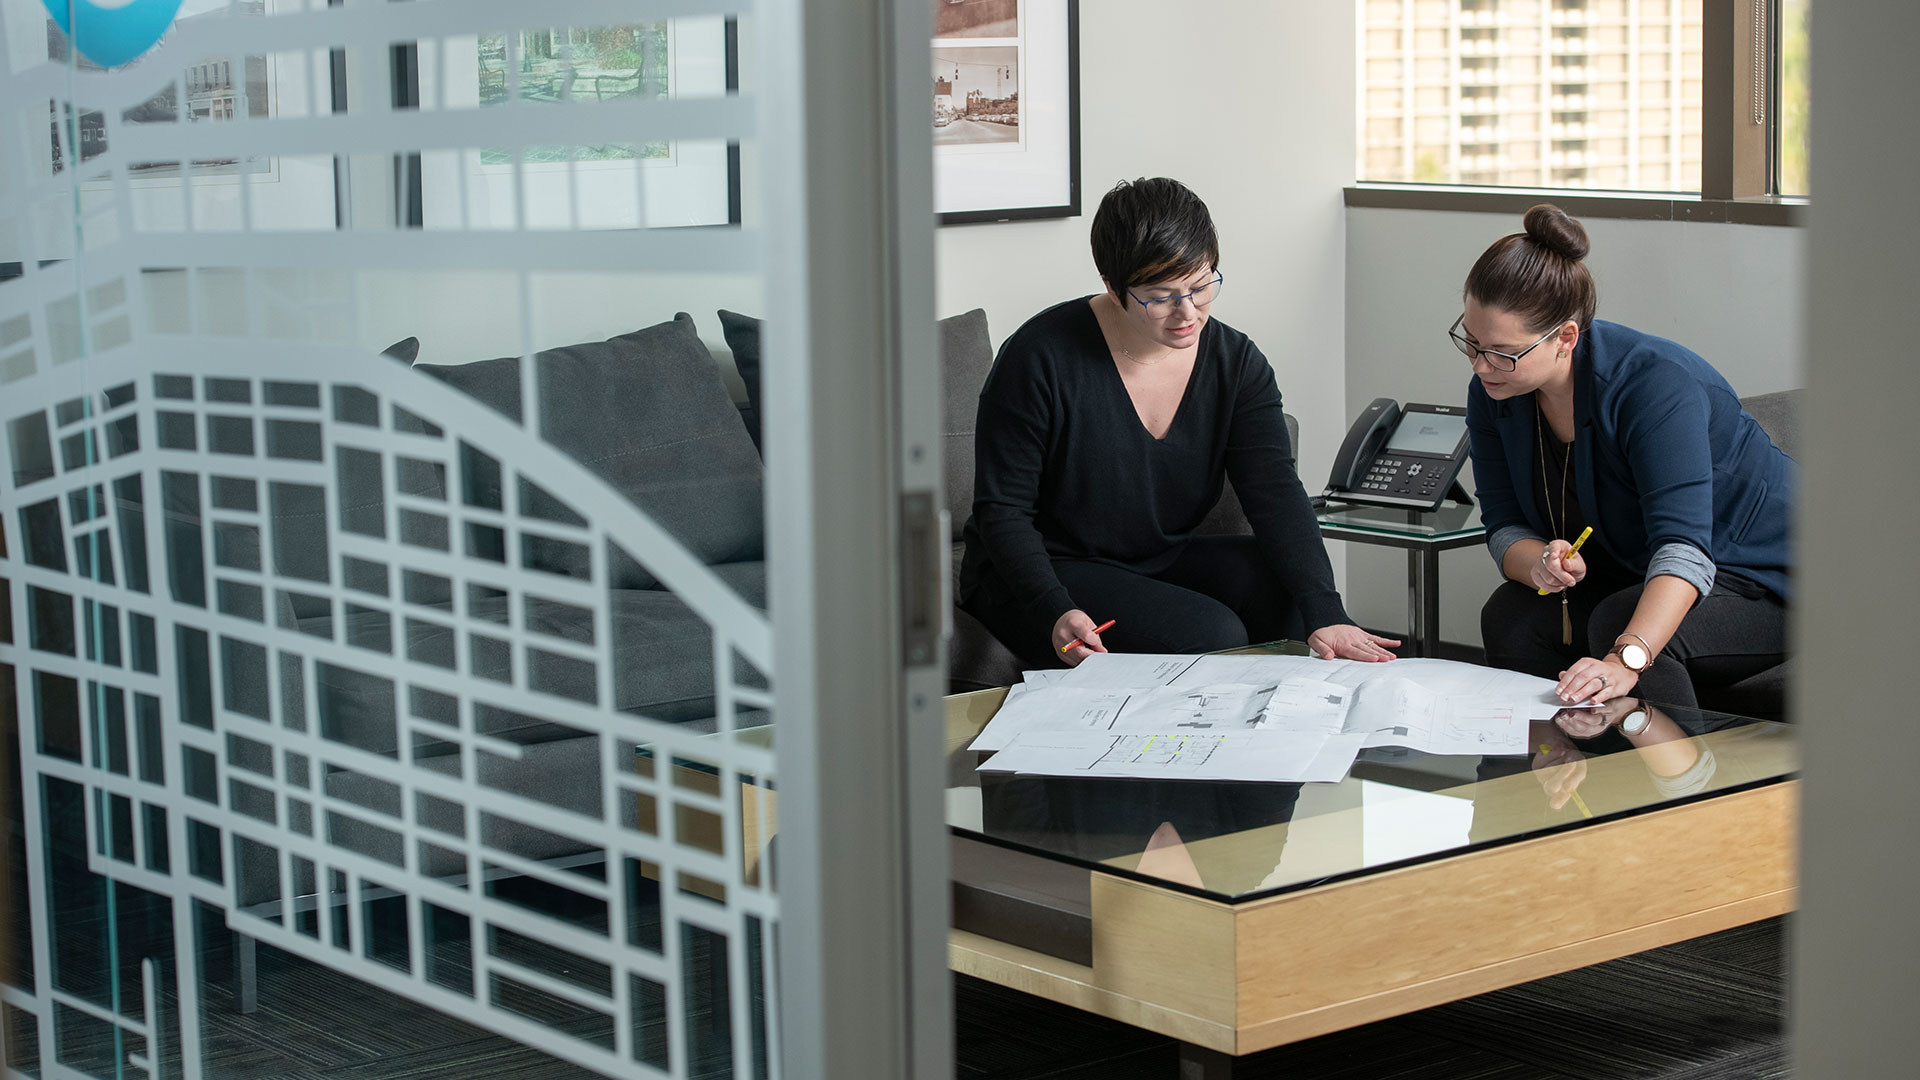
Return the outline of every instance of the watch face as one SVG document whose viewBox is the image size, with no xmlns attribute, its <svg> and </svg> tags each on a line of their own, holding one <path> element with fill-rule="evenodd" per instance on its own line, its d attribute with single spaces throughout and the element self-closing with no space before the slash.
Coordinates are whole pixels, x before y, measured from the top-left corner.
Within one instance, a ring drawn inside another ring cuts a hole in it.
<svg viewBox="0 0 1920 1080">
<path fill-rule="evenodd" d="M 1650 721 L 1649 714 L 1641 710 L 1635 710 L 1627 715 L 1621 722 L 1621 728 L 1626 734 L 1637 735 L 1647 727 Z"/>
<path fill-rule="evenodd" d="M 1648 664 L 1647 651 L 1638 644 L 1626 644 L 1620 648 L 1620 655 L 1623 662 L 1628 668 L 1636 672 L 1643 671 Z"/>
</svg>

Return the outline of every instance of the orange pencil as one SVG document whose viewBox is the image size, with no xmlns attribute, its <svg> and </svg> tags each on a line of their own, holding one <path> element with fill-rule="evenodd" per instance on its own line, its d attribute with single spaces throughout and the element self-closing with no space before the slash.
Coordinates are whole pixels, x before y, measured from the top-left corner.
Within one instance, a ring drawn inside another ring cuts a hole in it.
<svg viewBox="0 0 1920 1080">
<path fill-rule="evenodd" d="M 1105 623 L 1098 626 L 1091 632 L 1096 635 L 1102 633 L 1114 625 L 1118 621 L 1111 619 Z M 1060 651 L 1064 653 L 1076 646 L 1085 644 L 1080 638 L 1076 638 L 1062 647 Z"/>
</svg>

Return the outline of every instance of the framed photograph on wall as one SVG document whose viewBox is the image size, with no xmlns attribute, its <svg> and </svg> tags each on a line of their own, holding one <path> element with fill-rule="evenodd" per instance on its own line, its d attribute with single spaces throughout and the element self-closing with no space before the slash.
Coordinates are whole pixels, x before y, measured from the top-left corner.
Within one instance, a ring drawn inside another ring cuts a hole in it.
<svg viewBox="0 0 1920 1080">
<path fill-rule="evenodd" d="M 429 229 L 512 229 L 522 220 L 527 229 L 616 229 L 739 224 L 741 211 L 739 150 L 724 140 L 659 139 L 586 145 L 476 147 L 423 153 L 420 164 L 420 224 Z M 418 43 L 419 98 L 427 108 L 521 107 L 592 108 L 600 102 L 725 96 L 738 88 L 738 34 L 731 19 L 705 15 L 605 27 L 556 27 Z M 516 200 L 516 172 L 526 190 Z"/>
<path fill-rule="evenodd" d="M 333 95 L 331 70 L 325 52 L 262 52 L 207 56 L 180 53 L 177 41 L 199 23 L 238 17 L 263 19 L 297 7 L 297 0 L 184 0 L 166 36 L 149 55 L 112 71 L 154 76 L 156 91 L 136 104 L 108 112 L 84 107 L 72 117 L 57 103 L 49 114 L 53 169 L 58 172 L 76 155 L 81 165 L 80 210 L 93 214 L 116 199 L 116 181 L 107 173 L 87 170 L 87 163 L 107 151 L 112 132 L 153 125 L 264 121 L 324 112 Z M 333 230 L 337 225 L 333 155 L 275 155 L 236 150 L 229 156 L 189 160 L 130 161 L 123 165 L 131 221 L 136 231 Z M 51 19 L 46 21 L 48 58 L 90 74 L 108 71 L 73 50 L 67 37 Z M 67 144 L 78 142 L 77 156 Z"/>
<path fill-rule="evenodd" d="M 942 225 L 1079 216 L 1080 196 L 1077 0 L 931 0 L 935 9 L 932 55 L 935 201 Z"/>
</svg>

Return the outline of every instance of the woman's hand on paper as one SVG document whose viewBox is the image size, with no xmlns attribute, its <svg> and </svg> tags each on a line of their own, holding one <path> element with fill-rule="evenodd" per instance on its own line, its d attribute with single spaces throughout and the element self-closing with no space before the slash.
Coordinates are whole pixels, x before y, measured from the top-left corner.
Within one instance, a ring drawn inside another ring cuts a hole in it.
<svg viewBox="0 0 1920 1080">
<path fill-rule="evenodd" d="M 1367 662 L 1384 662 L 1397 658 L 1390 648 L 1401 646 L 1401 641 L 1372 634 L 1354 625 L 1336 624 L 1314 631 L 1308 638 L 1308 646 L 1322 659 L 1346 659 Z"/>
<path fill-rule="evenodd" d="M 1638 682 L 1639 674 L 1621 664 L 1608 659 L 1587 657 L 1579 660 L 1562 672 L 1555 690 L 1563 702 L 1576 703 L 1592 700 L 1597 703 L 1603 703 L 1630 693 Z"/>
</svg>

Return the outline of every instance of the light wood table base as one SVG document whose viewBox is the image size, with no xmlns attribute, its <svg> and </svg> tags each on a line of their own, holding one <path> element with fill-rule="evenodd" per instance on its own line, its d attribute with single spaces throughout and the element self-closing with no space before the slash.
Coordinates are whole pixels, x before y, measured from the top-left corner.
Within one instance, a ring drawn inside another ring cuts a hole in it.
<svg viewBox="0 0 1920 1080">
<path fill-rule="evenodd" d="M 1170 1036 L 1196 1048 L 1182 1059 L 1182 1076 L 1216 1078 L 1231 1072 L 1231 1058 L 1562 972 L 1785 913 L 1793 908 L 1798 782 L 1787 781 L 1263 899 L 1231 905 L 1101 872 L 1092 873 L 1093 964 L 1076 964 L 958 930 L 950 938 L 950 966 L 957 972 Z"/>
</svg>

